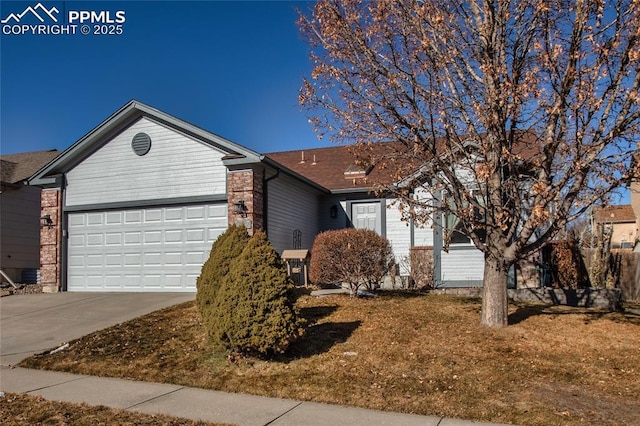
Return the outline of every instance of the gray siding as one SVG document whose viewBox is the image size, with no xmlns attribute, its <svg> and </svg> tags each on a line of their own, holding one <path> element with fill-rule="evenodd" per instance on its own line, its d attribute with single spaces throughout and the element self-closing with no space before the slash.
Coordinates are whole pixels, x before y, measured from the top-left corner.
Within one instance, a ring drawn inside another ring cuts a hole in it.
<svg viewBox="0 0 640 426">
<path fill-rule="evenodd" d="M 342 229 L 346 227 L 348 219 L 346 211 L 346 202 L 342 201 L 340 197 L 336 196 L 331 197 L 323 197 L 320 206 L 320 231 L 322 232 L 332 230 Z M 334 218 L 331 217 L 331 209 L 334 205 L 336 208 L 337 216 Z"/>
<path fill-rule="evenodd" d="M 391 243 L 396 263 L 401 266 L 400 271 L 401 275 L 407 275 L 411 272 L 408 270 L 409 260 L 409 252 L 411 245 L 411 229 L 409 223 L 401 219 L 402 215 L 397 206 L 392 204 L 392 200 L 387 200 L 386 223 L 386 237 Z"/>
<path fill-rule="evenodd" d="M 40 188 L 26 186 L 19 189 L 4 191 L 0 194 L 0 222 L 1 226 L 0 235 L 0 268 L 5 269 L 39 269 L 40 221 Z"/>
<path fill-rule="evenodd" d="M 431 223 L 421 224 L 420 225 L 414 224 L 414 246 L 434 246 L 434 230 Z"/>
<path fill-rule="evenodd" d="M 66 205 L 71 206 L 101 204 L 107 201 L 111 203 L 170 198 L 193 197 L 226 193 L 226 170 L 221 160 L 224 153 L 146 118 L 142 118 L 116 136 L 77 166 L 67 173 Z M 145 156 L 139 156 L 134 153 L 131 146 L 132 137 L 140 132 L 146 132 L 151 138 L 151 149 Z"/>
<path fill-rule="evenodd" d="M 319 233 L 319 227 L 320 195 L 318 191 L 281 173 L 279 177 L 267 183 L 267 230 L 269 239 L 279 253 L 286 249 L 293 249 L 293 230 L 300 230 L 302 234 L 301 248 L 310 250 L 316 235 Z"/>
<path fill-rule="evenodd" d="M 484 254 L 473 245 L 468 245 L 462 246 L 452 245 L 449 249 L 448 253 L 444 252 L 441 254 L 442 264 L 442 282 L 443 286 L 454 286 L 458 287 L 471 286 L 475 286 L 481 284 L 483 279 L 484 265 Z"/>
</svg>

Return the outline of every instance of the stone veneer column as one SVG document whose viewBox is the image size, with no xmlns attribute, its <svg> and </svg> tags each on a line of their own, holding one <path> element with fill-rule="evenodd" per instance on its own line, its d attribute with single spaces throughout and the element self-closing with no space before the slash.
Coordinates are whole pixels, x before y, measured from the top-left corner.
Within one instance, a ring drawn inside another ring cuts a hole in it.
<svg viewBox="0 0 640 426">
<path fill-rule="evenodd" d="M 40 283 L 43 287 L 43 292 L 59 292 L 61 285 L 61 242 L 62 216 L 62 193 L 60 189 L 44 189 L 41 193 L 41 216 L 49 215 L 53 224 L 49 226 L 40 226 Z"/>
<path fill-rule="evenodd" d="M 228 194 L 228 221 L 230 225 L 235 224 L 243 224 L 247 229 L 249 234 L 253 236 L 254 230 L 263 229 L 264 223 L 263 201 L 264 197 L 263 189 L 264 171 L 260 168 L 252 168 L 254 169 L 230 170 L 228 173 L 227 188 Z M 245 210 L 244 215 L 236 212 L 236 205 L 239 201 L 243 201 L 245 205 Z"/>
</svg>

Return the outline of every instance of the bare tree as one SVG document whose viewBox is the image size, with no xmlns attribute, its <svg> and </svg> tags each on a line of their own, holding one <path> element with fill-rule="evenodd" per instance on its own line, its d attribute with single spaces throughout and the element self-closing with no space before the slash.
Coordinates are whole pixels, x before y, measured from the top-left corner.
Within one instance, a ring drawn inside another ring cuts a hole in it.
<svg viewBox="0 0 640 426">
<path fill-rule="evenodd" d="M 513 263 L 537 250 L 557 232 L 597 200 L 606 201 L 631 173 L 630 161 L 639 133 L 640 2 L 636 0 L 603 1 L 509 0 L 407 0 L 397 1 L 319 0 L 309 15 L 300 14 L 299 26 L 311 45 L 314 70 L 300 91 L 300 103 L 308 108 L 317 132 L 339 143 L 352 143 L 361 162 L 386 168 L 396 184 L 377 182 L 379 189 L 395 195 L 406 215 L 424 222 L 443 212 L 457 215 L 461 229 L 486 256 L 481 323 L 490 327 L 507 325 L 507 273 Z M 389 144 L 384 151 L 372 148 L 381 141 Z"/>
</svg>

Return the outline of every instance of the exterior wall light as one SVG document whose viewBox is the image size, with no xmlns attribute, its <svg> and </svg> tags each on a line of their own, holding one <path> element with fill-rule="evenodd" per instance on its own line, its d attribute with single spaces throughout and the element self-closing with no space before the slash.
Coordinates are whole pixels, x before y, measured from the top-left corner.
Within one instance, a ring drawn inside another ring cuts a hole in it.
<svg viewBox="0 0 640 426">
<path fill-rule="evenodd" d="M 330 207 L 330 217 L 334 219 L 337 218 L 338 214 L 338 210 L 337 205 L 336 206 L 335 204 Z"/>
<path fill-rule="evenodd" d="M 52 227 L 53 225 L 53 220 L 52 220 L 50 215 L 48 214 L 44 214 L 40 219 L 40 223 L 41 227 Z"/>
<path fill-rule="evenodd" d="M 240 200 L 235 203 L 234 202 L 235 209 L 235 213 L 240 215 L 243 218 L 247 216 L 247 208 L 244 201 Z"/>
</svg>

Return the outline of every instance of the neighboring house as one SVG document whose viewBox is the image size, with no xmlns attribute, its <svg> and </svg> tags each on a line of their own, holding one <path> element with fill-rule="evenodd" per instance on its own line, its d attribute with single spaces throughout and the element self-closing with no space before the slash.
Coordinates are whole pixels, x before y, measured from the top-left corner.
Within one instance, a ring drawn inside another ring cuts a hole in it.
<svg viewBox="0 0 640 426">
<path fill-rule="evenodd" d="M 611 206 L 594 208 L 594 221 L 597 231 L 610 235 L 610 247 L 616 249 L 622 248 L 625 249 L 633 249 L 638 237 L 638 221 L 632 205 L 615 205 Z"/>
<path fill-rule="evenodd" d="M 35 283 L 37 279 L 37 273 L 40 257 L 40 188 L 25 185 L 27 179 L 59 154 L 57 150 L 13 154 L 0 156 L 0 169 L 1 173 L 0 190 L 0 269 L 15 282 Z"/>
<path fill-rule="evenodd" d="M 390 240 L 402 273 L 407 274 L 409 249 L 414 246 L 432 246 L 434 251 L 436 283 L 440 286 L 481 286 L 483 273 L 483 255 L 465 238 L 451 243 L 448 253 L 443 252 L 440 228 L 431 224 L 421 227 L 402 221 L 397 207 L 387 208 L 395 201 L 371 194 L 372 183 L 383 177 L 375 168 L 360 170 L 346 146 L 274 153 L 262 155 L 175 117 L 136 101 L 131 101 L 67 149 L 30 178 L 30 184 L 42 187 L 42 215 L 49 215 L 54 223 L 41 228 L 41 282 L 53 291 L 195 291 L 195 282 L 213 241 L 231 224 L 242 223 L 251 232 L 263 228 L 278 251 L 294 248 L 310 248 L 318 232 L 352 226 L 373 229 Z"/>
</svg>

